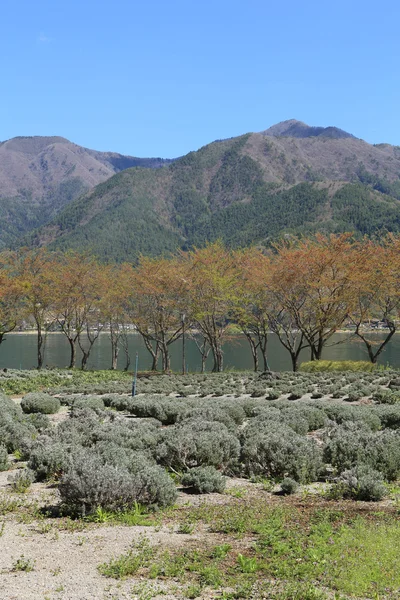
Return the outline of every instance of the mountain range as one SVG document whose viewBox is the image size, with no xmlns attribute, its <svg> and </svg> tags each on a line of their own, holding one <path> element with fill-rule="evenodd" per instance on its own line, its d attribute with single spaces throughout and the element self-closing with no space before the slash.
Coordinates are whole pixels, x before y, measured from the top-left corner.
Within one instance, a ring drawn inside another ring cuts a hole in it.
<svg viewBox="0 0 400 600">
<path fill-rule="evenodd" d="M 62 138 L 16 138 L 0 145 L 0 204 L 2 215 L 0 238 L 3 247 L 10 244 L 47 245 L 51 248 L 89 250 L 107 261 L 134 259 L 141 253 L 154 255 L 202 244 L 220 238 L 233 247 L 255 244 L 266 245 L 284 235 L 308 234 L 317 231 L 329 232 L 352 231 L 359 235 L 371 235 L 383 230 L 400 231 L 400 147 L 387 144 L 372 145 L 336 127 L 311 127 L 294 119 L 275 125 L 264 131 L 214 142 L 175 160 L 142 159 L 84 149 Z"/>
<path fill-rule="evenodd" d="M 48 222 L 75 198 L 124 169 L 135 166 L 156 168 L 171 162 L 161 159 L 136 158 L 111 152 L 99 152 L 81 147 L 61 137 L 36 137 L 17 137 L 0 143 L 0 247 L 4 247 L 18 240 L 25 233 Z"/>
</svg>

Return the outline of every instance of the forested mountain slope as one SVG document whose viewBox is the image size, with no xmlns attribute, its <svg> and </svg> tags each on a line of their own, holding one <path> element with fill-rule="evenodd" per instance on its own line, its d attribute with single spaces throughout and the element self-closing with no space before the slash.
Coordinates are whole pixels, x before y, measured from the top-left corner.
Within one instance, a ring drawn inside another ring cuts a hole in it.
<svg viewBox="0 0 400 600">
<path fill-rule="evenodd" d="M 316 231 L 334 232 L 350 230 L 363 234 L 371 234 L 381 229 L 398 231 L 400 227 L 400 148 L 384 144 L 373 146 L 335 127 L 313 128 L 293 120 L 273 127 L 266 131 L 215 142 L 187 155 L 160 169 L 130 168 L 110 178 L 73 202 L 48 226 L 39 230 L 29 239 L 30 243 L 53 247 L 87 249 L 108 260 L 134 259 L 139 253 L 154 254 L 204 243 L 220 238 L 235 247 L 256 243 L 267 244 L 283 234 L 309 233 Z"/>
<path fill-rule="evenodd" d="M 49 221 L 70 202 L 85 192 L 122 170 L 133 166 L 158 167 L 169 162 L 161 159 L 141 159 L 110 152 L 99 152 L 76 145 L 61 137 L 44 137 L 36 136 L 15 138 L 0 143 L 0 248 L 12 243 L 25 233 Z"/>
</svg>

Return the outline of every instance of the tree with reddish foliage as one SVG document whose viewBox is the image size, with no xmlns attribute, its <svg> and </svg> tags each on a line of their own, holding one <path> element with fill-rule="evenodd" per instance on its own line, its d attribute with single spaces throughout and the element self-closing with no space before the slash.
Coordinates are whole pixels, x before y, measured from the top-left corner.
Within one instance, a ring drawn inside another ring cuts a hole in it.
<svg viewBox="0 0 400 600">
<path fill-rule="evenodd" d="M 48 333 L 53 326 L 55 321 L 54 305 L 56 284 L 56 274 L 59 264 L 56 255 L 43 248 L 37 250 L 27 251 L 23 249 L 14 256 L 14 267 L 16 276 L 23 291 L 23 311 L 27 318 L 32 318 L 35 324 L 37 332 L 37 368 L 41 369 L 43 367 L 46 344 Z"/>
<path fill-rule="evenodd" d="M 102 282 L 101 286 L 102 290 L 99 306 L 102 321 L 106 325 L 111 343 L 111 369 L 115 370 L 117 367 L 120 343 L 124 346 L 127 361 L 130 362 L 126 336 L 127 312 L 127 307 L 129 303 L 127 300 L 132 292 L 132 284 L 133 272 L 130 265 L 124 264 L 122 265 L 108 265 L 103 268 L 101 272 L 101 276 Z"/>
<path fill-rule="evenodd" d="M 85 330 L 89 312 L 93 304 L 93 277 L 98 268 L 98 263 L 93 257 L 75 252 L 68 252 L 59 257 L 54 279 L 54 300 L 52 309 L 54 317 L 61 331 L 67 338 L 70 350 L 69 368 L 75 368 L 76 362 L 78 340 Z"/>
<path fill-rule="evenodd" d="M 349 316 L 355 328 L 355 334 L 365 345 L 371 362 L 376 363 L 378 358 L 397 330 L 400 313 L 400 237 L 390 234 L 379 242 L 366 239 L 359 246 L 359 251 L 362 267 L 357 271 L 353 270 L 352 285 L 356 300 L 352 311 Z M 371 331 L 371 321 L 377 321 L 385 325 L 385 329 L 379 330 L 386 333 L 383 340 L 378 341 Z"/>
<path fill-rule="evenodd" d="M 15 255 L 7 252 L 0 255 L 0 345 L 4 341 L 6 334 L 11 332 L 16 328 L 22 317 L 22 301 L 24 291 L 20 281 L 16 276 L 13 266 Z"/>
<path fill-rule="evenodd" d="M 184 325 L 182 315 L 185 310 L 185 304 L 187 281 L 185 276 L 184 263 L 178 256 L 170 259 L 141 257 L 138 266 L 134 269 L 132 285 L 130 316 L 152 357 L 152 370 L 156 370 L 159 356 L 161 354 L 163 372 L 170 372 L 170 346 L 182 336 Z"/>
<path fill-rule="evenodd" d="M 210 345 L 214 360 L 213 372 L 221 372 L 223 368 L 223 354 L 222 345 L 232 318 L 238 293 L 239 277 L 239 272 L 234 253 L 223 246 L 221 242 L 216 242 L 203 248 L 196 248 L 188 253 L 186 257 L 187 270 L 189 307 L 188 313 L 192 316 L 194 325 Z"/>
<path fill-rule="evenodd" d="M 362 259 L 358 251 L 358 246 L 354 244 L 350 234 L 333 235 L 327 236 L 317 234 L 314 238 L 304 239 L 294 243 L 282 243 L 276 246 L 277 255 L 275 260 L 273 288 L 282 308 L 289 313 L 293 325 L 300 331 L 311 350 L 311 360 L 320 360 L 324 347 L 335 332 L 343 325 L 351 311 L 355 300 L 352 274 L 362 269 Z"/>
<path fill-rule="evenodd" d="M 270 371 L 267 354 L 268 335 L 270 330 L 269 321 L 272 301 L 269 284 L 271 268 L 271 262 L 270 258 L 257 249 L 252 248 L 235 252 L 235 257 L 239 270 L 239 282 L 234 310 L 234 316 L 249 344 L 255 372 L 259 370 L 259 353 L 261 353 L 264 372 Z"/>
</svg>

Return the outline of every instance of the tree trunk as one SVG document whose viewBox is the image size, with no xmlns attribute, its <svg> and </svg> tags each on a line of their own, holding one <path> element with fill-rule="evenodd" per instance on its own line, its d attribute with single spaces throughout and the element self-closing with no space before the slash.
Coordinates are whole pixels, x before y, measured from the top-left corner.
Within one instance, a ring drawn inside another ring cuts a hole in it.
<svg viewBox="0 0 400 600">
<path fill-rule="evenodd" d="M 268 362 L 267 351 L 267 346 L 268 340 L 266 332 L 265 334 L 259 334 L 259 348 L 260 348 L 263 360 L 263 371 L 266 372 L 270 372 L 271 370 Z"/>
<path fill-rule="evenodd" d="M 125 330 L 124 330 L 121 336 L 121 342 L 122 346 L 125 356 L 125 363 L 124 372 L 128 371 L 131 362 L 130 358 L 128 342 L 128 338 Z"/>
<path fill-rule="evenodd" d="M 45 347 L 46 337 L 46 333 L 44 336 L 42 333 L 42 329 L 40 325 L 38 325 L 37 344 L 37 355 L 38 363 L 37 368 L 38 370 L 42 369 L 43 364 L 44 360 Z"/>
<path fill-rule="evenodd" d="M 161 346 L 162 360 L 162 367 L 163 373 L 167 373 L 170 372 L 170 355 L 169 350 L 167 344 L 163 343 Z"/>
<path fill-rule="evenodd" d="M 320 337 L 318 341 L 318 343 L 315 354 L 316 358 L 316 360 L 320 360 L 322 356 L 322 353 L 324 345 L 324 341 L 322 337 Z"/>
<path fill-rule="evenodd" d="M 75 368 L 76 362 L 76 342 L 73 338 L 67 337 L 68 341 L 70 345 L 70 363 L 68 368 L 71 369 Z"/>
<path fill-rule="evenodd" d="M 290 355 L 291 353 L 292 367 L 293 371 L 296 372 L 298 371 L 298 361 L 300 354 L 300 353 L 303 348 L 302 342 L 303 340 L 303 336 L 301 336 L 300 342 L 297 348 L 298 349 L 292 350 L 294 349 L 289 349 Z"/>
<path fill-rule="evenodd" d="M 145 346 L 152 358 L 152 362 L 151 371 L 157 371 L 158 369 L 158 361 L 159 357 L 160 349 L 158 342 L 156 342 L 156 347 L 154 351 L 153 349 L 150 338 L 142 333 L 141 333 Z"/>
<path fill-rule="evenodd" d="M 98 339 L 101 329 L 99 325 L 97 326 L 96 333 L 91 334 L 90 325 L 86 325 L 86 335 L 89 345 L 87 349 L 82 345 L 81 334 L 79 334 L 77 339 L 80 348 L 82 352 L 82 357 L 81 366 L 82 370 L 85 370 L 87 365 L 88 360 L 94 344 L 97 339 Z"/>
<path fill-rule="evenodd" d="M 323 332 L 319 331 L 312 337 L 304 335 L 306 338 L 311 351 L 311 361 L 320 360 L 322 356 L 322 352 L 325 345 L 327 341 L 324 337 Z"/>
<path fill-rule="evenodd" d="M 119 349 L 118 342 L 117 342 L 112 345 L 112 361 L 111 370 L 116 370 L 117 368 L 117 364 L 119 352 Z"/>
<path fill-rule="evenodd" d="M 199 350 L 201 357 L 201 373 L 205 372 L 206 365 L 206 361 L 208 357 L 211 347 L 206 348 L 209 344 L 209 343 L 206 337 L 203 336 L 203 343 L 201 344 L 200 345 L 195 335 L 192 335 L 191 338 L 195 343 L 198 350 Z"/>
<path fill-rule="evenodd" d="M 0 332 L 0 345 L 6 340 L 5 335 L 6 337 L 6 334 L 11 332 L 16 328 L 17 324 L 16 322 L 14 323 L 9 323 L 6 327 L 3 323 L 4 326 L 2 330 Z"/>
<path fill-rule="evenodd" d="M 155 351 L 153 354 L 152 361 L 152 365 L 151 370 L 153 371 L 157 371 L 158 369 L 158 363 L 160 352 L 160 348 L 157 342 Z"/>
<path fill-rule="evenodd" d="M 303 344 L 305 337 L 301 332 L 300 339 L 298 339 L 296 334 L 293 336 L 292 325 L 288 324 L 290 325 L 286 328 L 281 330 L 278 326 L 273 327 L 273 331 L 277 336 L 279 341 L 283 346 L 289 353 L 291 358 L 292 366 L 293 371 L 296 372 L 298 369 L 298 361 L 301 351 L 310 345 L 309 343 Z M 313 348 L 311 345 L 311 352 L 313 357 Z"/>
<path fill-rule="evenodd" d="M 110 331 L 111 351 L 112 359 L 111 366 L 111 370 L 116 370 L 117 366 L 119 351 L 119 342 L 122 335 L 122 331 L 118 322 L 115 322 L 112 320 L 109 321 Z"/>
<path fill-rule="evenodd" d="M 206 339 L 204 337 L 204 343 L 201 349 L 200 348 L 201 358 L 201 374 L 205 373 L 206 367 L 206 362 L 211 348 L 210 346 L 207 350 L 206 348 L 208 343 Z"/>
<path fill-rule="evenodd" d="M 396 333 L 396 328 L 393 323 L 390 328 L 390 332 L 385 339 L 374 353 L 373 349 L 373 344 L 367 339 L 359 332 L 359 328 L 356 329 L 356 334 L 364 343 L 367 349 L 368 355 L 370 360 L 372 364 L 376 364 L 379 356 L 392 337 Z"/>
<path fill-rule="evenodd" d="M 81 369 L 84 370 L 86 369 L 87 364 L 90 353 L 90 349 L 89 351 L 85 351 L 81 349 L 82 351 Z"/>
<path fill-rule="evenodd" d="M 370 360 L 372 364 L 376 364 L 378 356 L 373 353 L 370 348 L 368 348 L 368 352 Z"/>
<path fill-rule="evenodd" d="M 256 373 L 258 370 L 259 363 L 258 356 L 258 349 L 259 343 L 256 343 L 253 338 L 250 332 L 244 331 L 244 333 L 249 343 L 253 360 L 254 370 Z"/>
<path fill-rule="evenodd" d="M 219 343 L 215 342 L 212 348 L 214 360 L 213 372 L 222 372 L 223 370 L 223 352 L 221 347 Z"/>
</svg>

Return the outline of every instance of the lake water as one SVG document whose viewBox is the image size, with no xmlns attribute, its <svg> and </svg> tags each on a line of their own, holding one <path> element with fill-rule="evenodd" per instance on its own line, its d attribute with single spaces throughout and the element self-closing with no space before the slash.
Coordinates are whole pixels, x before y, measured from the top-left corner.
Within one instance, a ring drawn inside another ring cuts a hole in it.
<svg viewBox="0 0 400 600">
<path fill-rule="evenodd" d="M 0 367 L 28 369 L 36 367 L 36 334 L 8 334 L 5 340 L 0 346 Z M 247 340 L 242 336 L 238 335 L 231 338 L 224 346 L 224 369 L 234 368 L 240 370 L 253 368 L 251 355 Z M 69 363 L 69 345 L 63 333 L 51 333 L 48 337 L 44 364 L 50 367 L 66 367 Z M 336 360 L 369 360 L 363 345 L 357 341 L 347 341 L 327 348 L 323 354 L 323 359 Z M 107 333 L 102 333 L 93 348 L 88 365 L 88 369 L 109 369 L 111 364 L 111 351 L 110 342 Z M 291 370 L 291 364 L 289 355 L 275 335 L 271 334 L 269 340 L 269 361 L 271 369 L 277 371 Z M 139 370 L 145 370 L 149 368 L 151 363 L 150 357 L 139 335 L 132 333 L 129 337 L 129 345 L 131 356 L 131 369 L 133 369 L 135 353 L 139 353 Z M 400 368 L 400 335 L 396 334 L 382 354 L 379 361 L 382 364 L 388 364 L 396 368 Z M 189 371 L 199 371 L 201 362 L 197 348 L 193 340 L 186 338 L 186 360 Z M 173 370 L 180 371 L 182 367 L 182 345 L 180 340 L 171 346 L 171 366 Z M 334 334 L 331 344 L 348 338 L 347 334 Z M 125 365 L 125 356 L 121 349 L 118 368 L 123 369 Z M 304 350 L 299 362 L 309 360 L 310 351 Z M 209 371 L 212 367 L 212 361 L 210 356 L 207 365 Z M 80 352 L 78 348 L 78 355 L 77 366 L 80 366 Z M 381 336 L 377 333 L 375 336 L 378 341 Z"/>
</svg>

